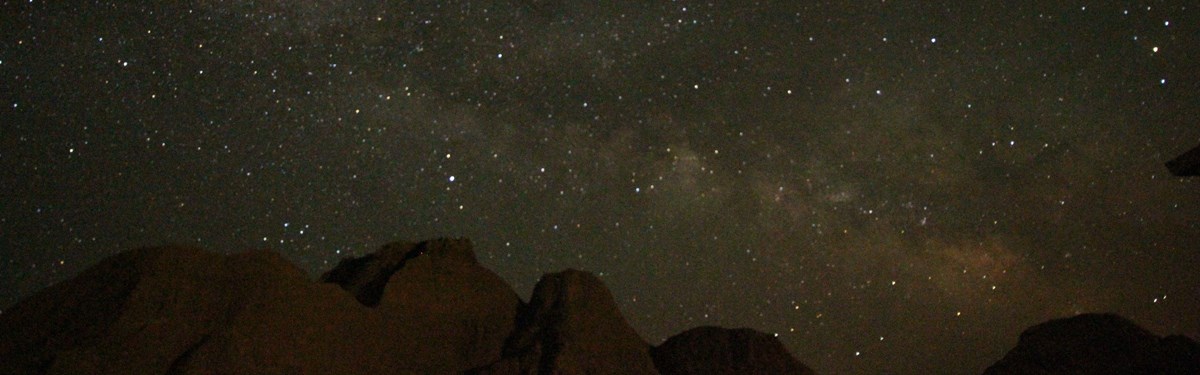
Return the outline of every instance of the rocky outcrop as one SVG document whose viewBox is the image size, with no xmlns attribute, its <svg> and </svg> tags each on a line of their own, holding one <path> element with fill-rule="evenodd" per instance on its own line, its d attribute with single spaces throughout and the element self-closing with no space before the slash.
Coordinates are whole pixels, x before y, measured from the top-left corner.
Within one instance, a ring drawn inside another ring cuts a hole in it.
<svg viewBox="0 0 1200 375">
<path fill-rule="evenodd" d="M 776 338 L 754 330 L 701 327 L 676 335 L 653 349 L 627 324 L 606 286 L 590 273 L 574 270 L 548 274 L 540 280 L 526 305 L 504 281 L 478 263 L 468 240 L 441 239 L 418 243 L 394 243 L 364 257 L 344 260 L 315 282 L 276 253 L 261 250 L 226 256 L 188 247 L 139 248 L 110 257 L 70 280 L 51 286 L 0 313 L 0 374 L 415 374 L 656 374 L 812 374 L 811 370 L 793 358 Z M 1200 343 L 1183 336 L 1158 337 L 1117 315 L 1087 314 L 1029 327 L 1008 355 L 986 370 L 985 375 L 1028 374 L 1200 374 Z"/>
<path fill-rule="evenodd" d="M 1119 316 L 1108 314 L 1085 314 L 1074 317 L 1054 320 L 1031 327 L 1021 334 L 1018 344 L 1005 357 L 985 371 L 984 375 L 1036 374 L 1200 374 L 1200 345 L 1188 338 L 1181 336 L 1160 337 Z"/>
<path fill-rule="evenodd" d="M 260 250 L 227 256 L 187 247 L 144 248 L 112 256 L 74 278 L 37 293 L 0 314 L 0 374 L 457 374 L 465 372 L 508 374 L 656 374 L 650 346 L 626 323 L 609 291 L 593 274 L 574 270 L 545 275 L 535 288 L 531 301 L 526 305 L 504 281 L 478 263 L 469 240 L 440 239 L 425 242 L 388 244 L 372 255 L 344 260 L 315 282 L 276 253 Z M 702 349 L 738 369 L 787 370 L 769 352 L 792 359 L 775 341 L 759 342 L 760 333 L 736 331 L 721 345 Z M 695 366 L 675 370 L 667 364 L 664 373 L 686 373 Z M 752 347 L 749 358 L 741 352 L 743 343 Z M 744 363 L 746 359 L 766 361 L 760 366 Z"/>
<path fill-rule="evenodd" d="M 620 313 L 612 296 L 599 280 L 592 274 L 576 270 L 567 270 L 563 272 L 545 275 L 535 287 L 530 303 L 522 312 L 517 329 L 504 346 L 504 359 L 474 372 L 484 374 L 656 374 L 649 352 L 650 347 L 627 323 Z"/>
<path fill-rule="evenodd" d="M 383 329 L 403 337 L 395 350 L 407 356 L 410 364 L 421 365 L 413 370 L 427 373 L 458 372 L 498 361 L 504 341 L 513 331 L 521 300 L 508 284 L 495 274 L 478 264 L 468 239 L 439 239 L 420 243 L 397 243 L 387 245 L 375 253 L 362 258 L 345 260 L 323 276 L 321 280 L 339 285 L 365 305 L 375 308 L 382 319 Z"/>
<path fill-rule="evenodd" d="M 1166 163 L 1168 169 L 1173 175 L 1183 177 L 1200 176 L 1200 145 L 1194 148 Z"/>
<path fill-rule="evenodd" d="M 0 373 L 40 374 L 76 374 L 135 373 L 142 374 L 239 373 L 266 373 L 301 367 L 316 372 L 346 372 L 383 370 L 377 363 L 337 358 L 337 353 L 373 340 L 363 323 L 368 320 L 358 304 L 334 287 L 311 283 L 305 274 L 273 252 L 250 252 L 229 257 L 192 248 L 166 247 L 135 250 L 114 256 L 69 281 L 51 287 L 9 309 L 0 318 Z"/>
<path fill-rule="evenodd" d="M 225 256 L 193 248 L 171 247 L 142 249 L 116 255 L 69 281 L 43 291 L 0 315 L 0 373 L 36 374 L 117 373 L 163 374 L 220 373 L 452 373 L 498 361 L 503 340 L 512 332 L 520 299 L 500 278 L 476 263 L 468 240 L 437 240 L 418 244 L 392 244 L 365 258 L 347 261 L 324 277 L 334 283 L 315 283 L 276 253 L 261 251 Z"/>
<path fill-rule="evenodd" d="M 332 269 L 321 276 L 319 280 L 323 282 L 336 284 L 351 294 L 361 303 L 366 306 L 374 307 L 378 305 L 386 285 L 392 275 L 399 271 L 409 259 L 410 254 L 414 256 L 422 254 L 413 250 L 419 245 L 414 243 L 392 243 L 384 246 L 374 253 L 358 258 L 344 258 Z"/>
<path fill-rule="evenodd" d="M 707 326 L 694 328 L 672 337 L 651 351 L 655 365 L 663 375 L 718 374 L 786 374 L 809 375 L 815 373 L 791 356 L 782 343 L 774 336 L 748 329 L 729 329 Z"/>
</svg>

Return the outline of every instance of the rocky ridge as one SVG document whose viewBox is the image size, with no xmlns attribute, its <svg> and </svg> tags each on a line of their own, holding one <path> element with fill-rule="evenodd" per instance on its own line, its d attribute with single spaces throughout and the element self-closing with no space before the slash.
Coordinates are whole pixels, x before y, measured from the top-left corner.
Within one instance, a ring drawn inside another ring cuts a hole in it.
<svg viewBox="0 0 1200 375">
<path fill-rule="evenodd" d="M 608 289 L 592 274 L 575 269 L 544 275 L 526 304 L 506 282 L 477 262 L 469 239 L 440 239 L 417 243 L 392 243 L 365 257 L 345 259 L 315 282 L 275 252 L 257 251 L 225 256 L 190 247 L 143 248 L 112 256 L 74 278 L 39 292 L 0 314 L 0 374 L 200 374 L 223 373 L 254 374 L 585 374 L 632 374 L 681 373 L 656 367 L 650 347 L 624 319 Z M 770 360 L 801 364 L 784 350 Z"/>
<path fill-rule="evenodd" d="M 107 258 L 76 277 L 39 292 L 0 314 L 0 374 L 461 374 L 813 374 L 812 370 L 796 360 L 774 336 L 752 330 L 700 326 L 672 337 L 656 347 L 646 343 L 624 319 L 608 289 L 591 273 L 571 269 L 542 276 L 526 304 L 501 278 L 478 263 L 469 240 L 439 239 L 416 243 L 392 243 L 365 257 L 345 259 L 315 282 L 277 253 L 260 250 L 225 256 L 190 247 L 139 248 Z M 1029 328 L 1006 356 L 985 371 L 985 375 L 1028 374 L 1200 374 L 1200 344 L 1186 336 L 1157 336 L 1116 314 L 1085 314 L 1051 321 Z"/>
</svg>

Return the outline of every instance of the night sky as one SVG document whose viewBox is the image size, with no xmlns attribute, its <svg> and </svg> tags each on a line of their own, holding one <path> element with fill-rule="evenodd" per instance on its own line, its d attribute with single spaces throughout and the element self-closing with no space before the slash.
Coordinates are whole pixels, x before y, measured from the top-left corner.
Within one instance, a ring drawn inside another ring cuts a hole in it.
<svg viewBox="0 0 1200 375">
<path fill-rule="evenodd" d="M 596 272 L 612 291 L 630 323 L 652 344 L 697 324 L 748 327 L 777 335 L 799 359 L 822 373 L 975 373 L 1000 358 L 1026 326 L 1084 312 L 1119 312 L 1159 334 L 1200 334 L 1200 181 L 1171 177 L 1162 163 L 1200 143 L 1200 7 L 1189 1 L 518 1 L 396 1 L 380 4 L 346 0 L 258 1 L 4 1 L 0 31 L 0 306 L 7 306 L 110 255 L 136 247 L 172 243 L 225 252 L 272 248 L 314 274 L 388 242 L 448 236 L 472 238 L 480 259 L 526 297 L 541 274 L 571 267 Z"/>
</svg>

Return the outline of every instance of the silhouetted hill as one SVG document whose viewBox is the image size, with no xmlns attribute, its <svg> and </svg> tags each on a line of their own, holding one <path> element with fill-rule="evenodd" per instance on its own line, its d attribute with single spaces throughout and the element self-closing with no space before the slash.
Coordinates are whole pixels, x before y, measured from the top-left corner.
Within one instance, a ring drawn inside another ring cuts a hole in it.
<svg viewBox="0 0 1200 375">
<path fill-rule="evenodd" d="M 1038 374 L 1200 374 L 1200 345 L 1191 339 L 1181 336 L 1160 337 L 1119 316 L 1108 314 L 1084 314 L 1069 318 L 1052 320 L 1030 328 L 1021 334 L 1018 344 L 1005 357 L 985 371 L 984 375 Z"/>
<path fill-rule="evenodd" d="M 787 350 L 774 336 L 748 329 L 729 329 L 707 326 L 694 328 L 669 338 L 651 352 L 655 363 L 664 375 L 735 374 L 786 374 L 809 375 L 815 373 L 788 354 Z"/>
<path fill-rule="evenodd" d="M 22 301 L 0 315 L 0 374 L 449 374 L 466 372 L 506 374 L 605 374 L 695 373 L 695 369 L 711 368 L 709 358 L 689 357 L 687 353 L 707 353 L 722 359 L 722 368 L 755 369 L 755 373 L 794 373 L 774 364 L 797 363 L 772 336 L 750 331 L 738 331 L 720 344 L 667 352 L 681 353 L 670 364 L 659 363 L 657 370 L 650 354 L 652 348 L 626 323 L 607 288 L 592 274 L 574 270 L 545 275 L 536 287 L 530 302 L 526 305 L 502 279 L 477 263 L 470 241 L 441 239 L 424 242 L 390 244 L 367 256 L 343 261 L 315 282 L 274 252 L 258 251 L 226 256 L 186 247 L 162 247 L 133 250 L 110 257 L 72 279 L 46 289 Z M 745 356 L 742 342 L 761 355 Z"/>
</svg>

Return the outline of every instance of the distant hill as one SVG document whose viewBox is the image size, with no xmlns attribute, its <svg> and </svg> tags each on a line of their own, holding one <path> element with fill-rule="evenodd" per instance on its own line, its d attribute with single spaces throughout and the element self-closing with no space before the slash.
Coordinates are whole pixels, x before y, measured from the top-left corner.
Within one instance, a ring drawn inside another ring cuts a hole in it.
<svg viewBox="0 0 1200 375">
<path fill-rule="evenodd" d="M 1113 374 L 1154 374 L 1191 375 L 1200 374 L 1200 346 L 1193 340 L 1183 336 L 1160 337 L 1119 316 L 1108 314 L 1084 314 L 1069 318 L 1052 320 L 1030 328 L 1021 334 L 1018 344 L 1005 357 L 985 371 L 985 375 L 1054 374 L 1087 374 L 1096 375 Z"/>
</svg>

